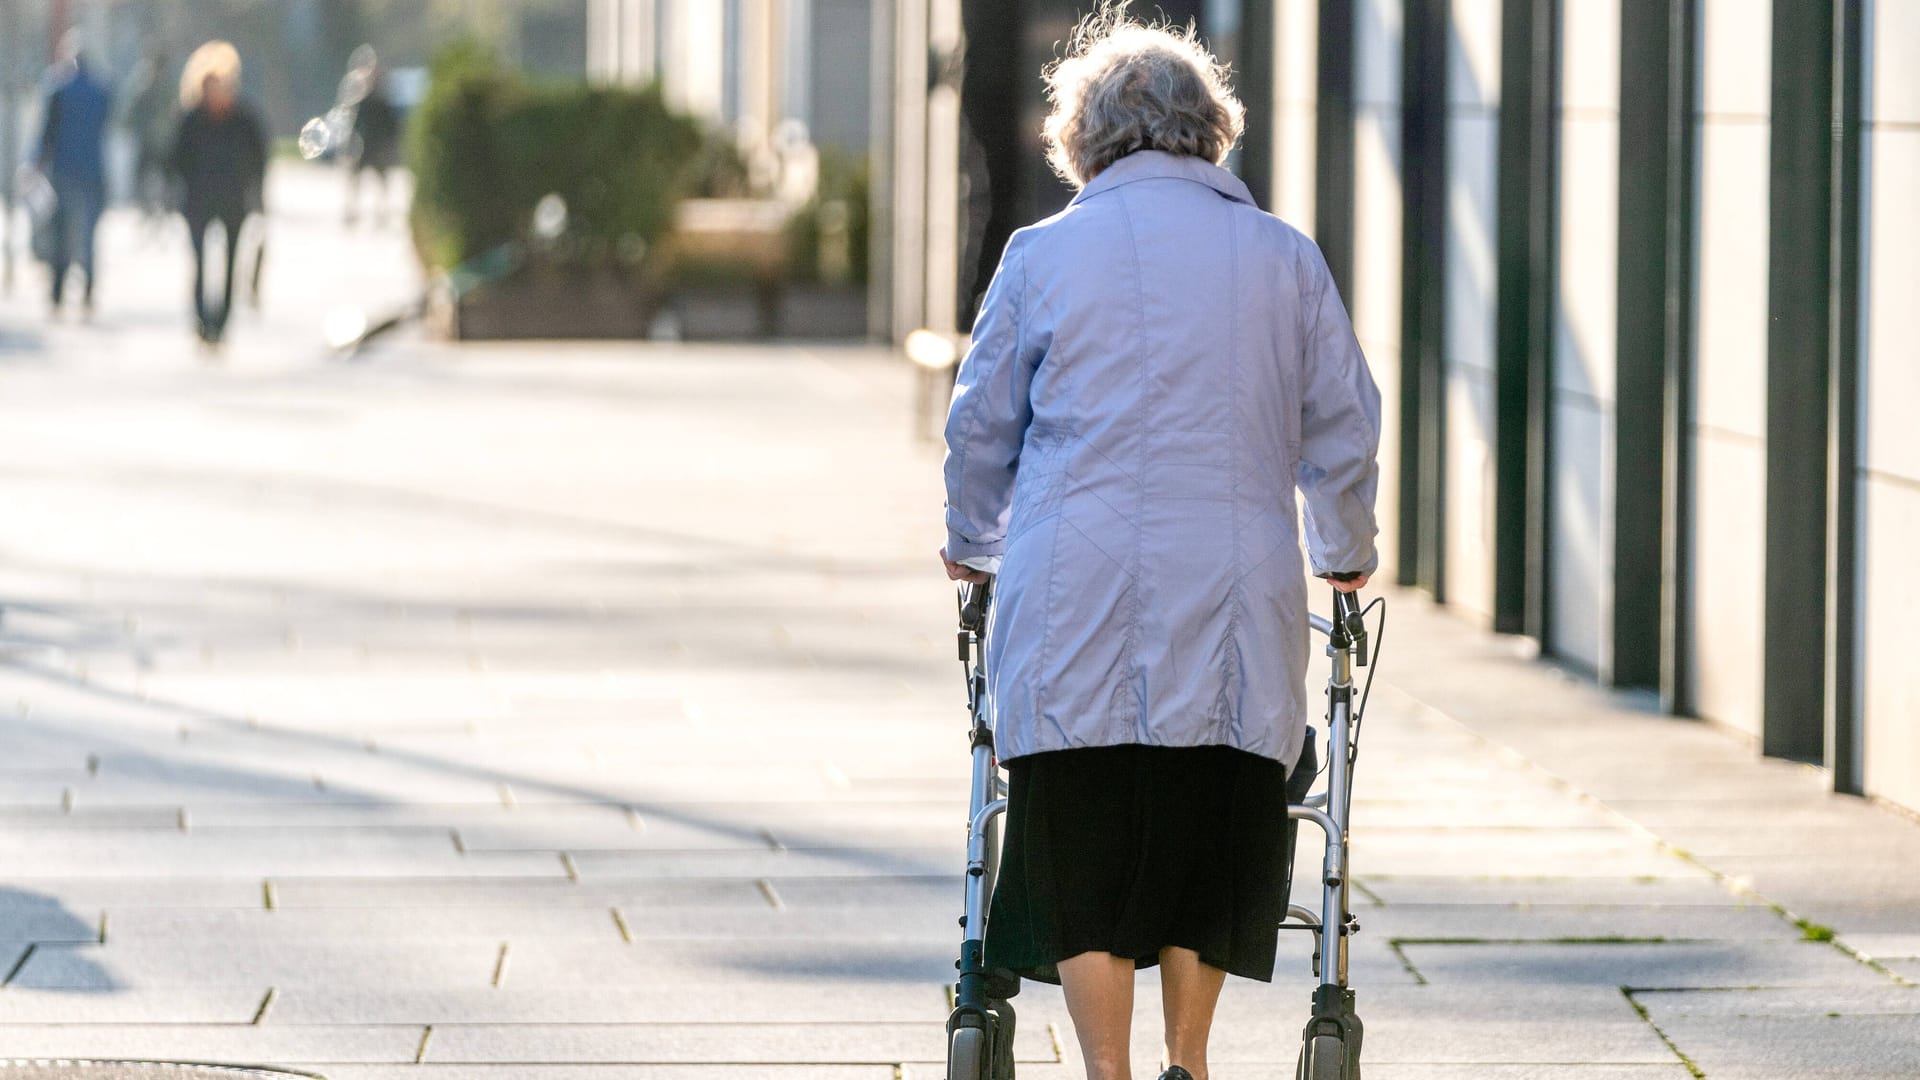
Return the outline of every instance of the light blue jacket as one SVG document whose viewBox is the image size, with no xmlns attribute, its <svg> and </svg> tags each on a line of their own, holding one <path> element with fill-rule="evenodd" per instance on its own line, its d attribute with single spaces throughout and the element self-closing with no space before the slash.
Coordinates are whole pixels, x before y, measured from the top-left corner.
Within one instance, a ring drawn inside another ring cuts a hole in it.
<svg viewBox="0 0 1920 1080">
<path fill-rule="evenodd" d="M 960 370 L 946 429 L 947 549 L 951 558 L 1003 555 L 986 649 L 998 755 L 1003 761 L 1052 750 L 1134 743 L 1171 746 L 1230 745 L 1292 765 L 1301 750 L 1307 715 L 1308 604 L 1297 526 L 1295 486 L 1306 496 L 1306 528 L 1314 573 L 1374 570 L 1379 395 L 1315 243 L 1258 207 L 1237 177 L 1197 158 L 1140 150 L 1099 173 L 1061 213 L 1014 234 L 991 283 Z"/>
</svg>

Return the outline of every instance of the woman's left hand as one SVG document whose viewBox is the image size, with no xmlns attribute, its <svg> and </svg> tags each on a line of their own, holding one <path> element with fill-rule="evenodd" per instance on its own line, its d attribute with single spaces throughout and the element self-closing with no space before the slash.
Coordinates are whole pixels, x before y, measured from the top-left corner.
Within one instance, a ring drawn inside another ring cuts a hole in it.
<svg viewBox="0 0 1920 1080">
<path fill-rule="evenodd" d="M 983 571 L 976 570 L 956 562 L 948 558 L 946 550 L 942 548 L 939 554 L 949 580 L 962 581 L 974 584 L 983 584 L 990 580 L 991 575 Z"/>
</svg>

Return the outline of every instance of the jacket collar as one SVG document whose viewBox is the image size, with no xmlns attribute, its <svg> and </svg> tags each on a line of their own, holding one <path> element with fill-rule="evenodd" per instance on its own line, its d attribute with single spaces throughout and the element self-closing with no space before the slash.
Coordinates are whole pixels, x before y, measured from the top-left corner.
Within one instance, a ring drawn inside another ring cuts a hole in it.
<svg viewBox="0 0 1920 1080">
<path fill-rule="evenodd" d="M 1256 204 L 1247 186 L 1238 178 L 1223 168 L 1196 157 L 1155 150 L 1139 150 L 1119 159 L 1096 176 L 1073 197 L 1069 205 L 1077 204 L 1104 192 L 1139 180 L 1169 178 L 1188 180 L 1208 186 L 1226 198 L 1252 206 Z"/>
</svg>

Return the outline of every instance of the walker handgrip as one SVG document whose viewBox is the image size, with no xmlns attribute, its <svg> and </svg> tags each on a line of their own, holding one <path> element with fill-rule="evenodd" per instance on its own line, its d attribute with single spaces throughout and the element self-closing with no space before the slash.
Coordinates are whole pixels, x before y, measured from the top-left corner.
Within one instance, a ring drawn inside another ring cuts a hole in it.
<svg viewBox="0 0 1920 1080">
<path fill-rule="evenodd" d="M 1337 631 L 1331 636 L 1337 644 L 1342 637 L 1352 649 L 1356 666 L 1367 666 L 1369 653 L 1367 624 L 1357 594 L 1334 590 L 1334 614 L 1333 623 Z"/>
<path fill-rule="evenodd" d="M 982 632 L 990 604 L 993 578 L 989 578 L 985 583 L 963 583 L 960 588 L 960 627 L 964 632 L 977 633 Z"/>
</svg>

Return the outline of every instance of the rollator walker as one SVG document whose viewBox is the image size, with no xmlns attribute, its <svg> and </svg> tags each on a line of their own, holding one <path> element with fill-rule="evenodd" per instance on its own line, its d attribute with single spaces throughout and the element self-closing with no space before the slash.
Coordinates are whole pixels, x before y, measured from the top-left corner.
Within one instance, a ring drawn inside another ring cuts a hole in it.
<svg viewBox="0 0 1920 1080">
<path fill-rule="evenodd" d="M 1357 736 L 1372 678 L 1355 703 L 1354 668 L 1369 665 L 1367 612 L 1385 602 L 1377 598 L 1363 609 L 1355 595 L 1334 590 L 1332 618 L 1310 613 L 1311 628 L 1326 638 L 1331 670 L 1327 686 L 1329 736 L 1322 789 L 1289 806 L 1288 844 L 1294 844 L 1299 820 L 1312 823 L 1326 835 L 1318 911 L 1291 902 L 1281 929 L 1311 931 L 1315 940 L 1312 968 L 1317 981 L 1296 1070 L 1296 1080 L 1359 1080 L 1363 1026 L 1354 1011 L 1355 992 L 1348 986 L 1349 938 L 1361 928 L 1349 909 L 1348 840 L 1353 772 L 1358 752 Z M 1007 787 L 994 753 L 984 645 L 992 583 L 961 585 L 958 652 L 966 674 L 972 759 L 962 940 L 948 1031 L 947 1080 L 1014 1080 L 1015 1013 L 1009 1001 L 1020 989 L 1020 978 L 1009 971 L 987 969 L 983 961 L 987 914 L 999 861 L 998 817 L 1007 809 Z M 1318 736 L 1308 728 L 1309 749 Z"/>
</svg>

